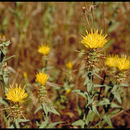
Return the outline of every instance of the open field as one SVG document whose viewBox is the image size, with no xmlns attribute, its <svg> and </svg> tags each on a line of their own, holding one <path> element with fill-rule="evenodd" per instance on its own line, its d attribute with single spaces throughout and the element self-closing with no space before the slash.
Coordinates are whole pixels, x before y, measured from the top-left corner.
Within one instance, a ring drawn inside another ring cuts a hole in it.
<svg viewBox="0 0 130 130">
<path fill-rule="evenodd" d="M 129 16 L 130 12 L 130 2 L 0 2 L 0 69 L 0 120 L 0 128 L 60 128 L 130 128 L 130 91 L 129 87 L 130 83 L 130 20 Z M 106 60 L 109 55 L 117 55 L 121 57 L 111 62 L 112 66 L 110 66 L 110 61 L 107 65 Z M 11 90 L 9 95 L 10 84 L 13 88 L 20 85 L 22 89 Z M 47 45 L 48 48 L 42 48 L 42 45 Z M 122 60 L 124 57 L 125 61 Z"/>
</svg>

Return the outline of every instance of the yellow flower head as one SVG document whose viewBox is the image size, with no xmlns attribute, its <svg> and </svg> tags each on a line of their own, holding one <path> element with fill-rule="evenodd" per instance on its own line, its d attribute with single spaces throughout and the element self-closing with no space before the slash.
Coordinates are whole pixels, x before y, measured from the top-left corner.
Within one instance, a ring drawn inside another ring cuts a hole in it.
<svg viewBox="0 0 130 130">
<path fill-rule="evenodd" d="M 13 101 L 15 104 L 17 102 L 22 103 L 24 100 L 28 95 L 25 91 L 25 89 L 24 90 L 25 87 L 24 85 L 24 88 L 21 88 L 21 85 L 16 84 L 15 88 L 13 85 L 10 85 L 10 88 L 8 89 L 7 90 L 6 96 L 8 100 Z"/>
<path fill-rule="evenodd" d="M 72 90 L 71 89 L 67 89 L 66 93 L 64 94 L 69 94 Z"/>
<path fill-rule="evenodd" d="M 106 43 L 107 42 L 106 37 L 108 35 L 102 35 L 102 29 L 100 33 L 99 34 L 97 29 L 96 32 L 92 32 L 94 31 L 91 29 L 91 33 L 88 33 L 87 29 L 86 31 L 87 35 L 85 36 L 83 36 L 83 38 L 81 42 L 86 48 L 98 48 L 103 47 Z"/>
<path fill-rule="evenodd" d="M 118 56 L 116 54 L 115 56 L 113 55 L 109 56 L 108 56 L 105 62 L 106 65 L 110 67 L 117 67 L 117 63 L 116 63 L 118 59 Z"/>
<path fill-rule="evenodd" d="M 71 61 L 69 61 L 66 65 L 66 66 L 68 69 L 72 69 L 73 66 Z"/>
<path fill-rule="evenodd" d="M 38 52 L 42 54 L 43 55 L 48 55 L 50 51 L 50 50 L 49 46 L 45 45 L 43 45 L 38 48 Z"/>
<path fill-rule="evenodd" d="M 40 83 L 41 85 L 45 85 L 48 79 L 48 78 L 47 74 L 40 72 L 36 74 L 36 82 Z"/>
<path fill-rule="evenodd" d="M 120 57 L 117 55 L 113 56 L 110 56 L 107 58 L 105 64 L 106 62 L 106 66 L 107 65 L 110 67 L 117 67 L 120 71 L 125 70 L 130 68 L 130 60 L 128 59 L 127 59 L 126 55 L 121 55 L 121 57 Z"/>
<path fill-rule="evenodd" d="M 120 59 L 119 57 L 117 61 L 117 66 L 119 70 L 126 70 L 130 68 L 130 60 L 128 59 L 127 59 L 126 55 L 121 55 Z"/>
<path fill-rule="evenodd" d="M 25 79 L 28 77 L 27 74 L 27 72 L 23 72 L 23 75 Z"/>
</svg>

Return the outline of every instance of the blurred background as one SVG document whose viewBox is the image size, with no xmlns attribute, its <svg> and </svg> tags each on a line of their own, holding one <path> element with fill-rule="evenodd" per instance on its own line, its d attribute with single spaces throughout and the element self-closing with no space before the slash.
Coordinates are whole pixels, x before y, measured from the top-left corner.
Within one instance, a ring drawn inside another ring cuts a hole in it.
<svg viewBox="0 0 130 130">
<path fill-rule="evenodd" d="M 86 30 L 94 29 L 103 30 L 104 33 L 108 35 L 108 42 L 105 54 L 123 54 L 130 55 L 130 20 L 129 16 L 130 12 L 130 2 L 0 2 L 0 34 L 6 36 L 6 39 L 12 41 L 8 49 L 8 56 L 14 55 L 16 56 L 8 61 L 8 66 L 12 67 L 14 72 L 10 74 L 10 81 L 19 83 L 23 82 L 23 73 L 26 72 L 30 83 L 35 83 L 35 75 L 38 69 L 38 68 L 42 68 L 42 57 L 37 50 L 40 44 L 47 44 L 51 47 L 51 51 L 49 55 L 48 64 L 55 67 L 48 72 L 53 77 L 52 81 L 61 85 L 64 75 L 63 69 L 68 61 L 72 61 L 73 64 L 79 64 L 76 62 L 80 62 L 77 51 L 85 49 L 81 43 L 81 35 L 84 35 Z M 74 69 L 76 69 L 78 65 L 74 65 Z M 127 80 L 130 81 L 130 76 L 128 76 Z M 128 105 L 126 107 L 130 108 Z M 130 93 L 128 90 L 127 93 Z"/>
</svg>

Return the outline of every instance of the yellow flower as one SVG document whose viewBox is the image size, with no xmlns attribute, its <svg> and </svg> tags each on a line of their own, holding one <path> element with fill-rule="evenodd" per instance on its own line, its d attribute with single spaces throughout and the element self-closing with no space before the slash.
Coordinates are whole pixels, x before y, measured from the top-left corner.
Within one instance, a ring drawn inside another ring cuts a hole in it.
<svg viewBox="0 0 130 130">
<path fill-rule="evenodd" d="M 117 66 L 119 70 L 125 70 L 130 68 L 130 60 L 128 59 L 127 59 L 126 55 L 121 55 L 120 59 L 119 57 L 117 61 Z"/>
<path fill-rule="evenodd" d="M 106 65 L 110 67 L 117 67 L 117 64 L 116 63 L 118 59 L 118 56 L 116 54 L 115 56 L 113 55 L 109 56 L 108 56 L 105 62 Z"/>
<path fill-rule="evenodd" d="M 44 73 L 40 72 L 36 74 L 36 82 L 40 83 L 41 85 L 45 85 L 48 79 L 48 76 Z"/>
<path fill-rule="evenodd" d="M 72 90 L 71 89 L 67 89 L 66 93 L 64 94 L 69 94 Z"/>
<path fill-rule="evenodd" d="M 130 60 L 128 59 L 127 59 L 126 55 L 121 55 L 121 57 L 120 57 L 117 55 L 113 56 L 110 56 L 107 58 L 105 64 L 106 62 L 106 66 L 107 65 L 110 67 L 117 67 L 120 71 L 125 70 L 130 68 Z"/>
<path fill-rule="evenodd" d="M 23 72 L 23 75 L 26 80 L 27 77 L 27 72 Z"/>
<path fill-rule="evenodd" d="M 15 104 L 17 102 L 22 103 L 24 100 L 28 95 L 25 91 L 25 89 L 24 90 L 25 87 L 24 85 L 24 88 L 21 88 L 21 85 L 16 84 L 16 85 L 14 88 L 13 85 L 10 85 L 10 88 L 8 89 L 7 90 L 6 96 L 8 100 L 13 101 Z"/>
<path fill-rule="evenodd" d="M 43 55 L 48 55 L 50 51 L 50 50 L 49 46 L 45 45 L 41 45 L 38 49 L 38 52 L 42 54 Z"/>
<path fill-rule="evenodd" d="M 99 34 L 97 29 L 96 32 L 92 32 L 94 31 L 91 29 L 91 33 L 88 33 L 87 29 L 86 31 L 87 35 L 85 36 L 83 36 L 83 38 L 81 42 L 86 48 L 98 48 L 103 47 L 106 43 L 107 42 L 106 37 L 108 35 L 102 35 L 102 29 L 100 33 Z"/>
<path fill-rule="evenodd" d="M 66 65 L 66 66 L 68 69 L 72 69 L 73 66 L 71 61 L 69 61 Z"/>
</svg>

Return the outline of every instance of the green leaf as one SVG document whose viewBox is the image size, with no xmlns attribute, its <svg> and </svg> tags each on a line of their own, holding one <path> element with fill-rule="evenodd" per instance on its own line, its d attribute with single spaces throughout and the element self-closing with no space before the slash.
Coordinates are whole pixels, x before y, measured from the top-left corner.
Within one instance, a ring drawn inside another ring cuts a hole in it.
<svg viewBox="0 0 130 130">
<path fill-rule="evenodd" d="M 19 119 L 15 119 L 15 122 L 16 128 L 20 128 L 20 126 L 18 120 Z"/>
<path fill-rule="evenodd" d="M 103 79 L 101 76 L 94 72 L 93 75 L 94 75 L 100 79 Z"/>
<path fill-rule="evenodd" d="M 112 93 L 114 94 L 114 96 L 121 105 L 122 101 L 119 93 L 117 92 Z"/>
<path fill-rule="evenodd" d="M 86 121 L 87 126 L 89 123 L 90 122 L 94 120 L 95 114 L 92 110 L 89 110 Z"/>
<path fill-rule="evenodd" d="M 119 110 L 121 109 L 117 109 L 113 111 L 110 113 L 110 116 L 112 117 L 121 111 Z"/>
<path fill-rule="evenodd" d="M 130 85 L 128 84 L 123 83 L 118 86 L 122 87 L 128 87 Z"/>
<path fill-rule="evenodd" d="M 107 30 L 109 34 L 111 32 L 118 27 L 119 23 L 120 22 L 113 22 L 113 23 Z"/>
<path fill-rule="evenodd" d="M 5 105 L 8 106 L 8 103 L 1 98 L 3 97 L 0 97 L 0 103 Z"/>
<path fill-rule="evenodd" d="M 3 76 L 3 79 L 6 86 L 8 83 L 8 76 Z"/>
<path fill-rule="evenodd" d="M 46 103 L 44 103 L 42 104 L 43 108 L 43 109 L 46 115 L 49 113 L 47 112 L 51 112 L 57 115 L 60 115 L 55 109 L 53 106 L 53 105 L 48 106 Z"/>
<path fill-rule="evenodd" d="M 74 92 L 80 95 L 86 99 L 86 97 L 84 93 L 79 90 L 72 90 L 72 92 Z"/>
<path fill-rule="evenodd" d="M 22 122 L 27 122 L 31 120 L 23 119 L 18 118 L 17 120 L 19 123 Z"/>
<path fill-rule="evenodd" d="M 100 116 L 98 111 L 97 110 L 96 106 L 92 106 L 92 108 L 93 112 L 101 118 L 101 116 Z"/>
<path fill-rule="evenodd" d="M 46 117 L 46 120 L 42 122 L 40 126 L 38 127 L 41 128 L 46 128 L 48 123 L 48 117 Z"/>
<path fill-rule="evenodd" d="M 46 127 L 49 128 L 54 128 L 57 124 L 64 123 L 61 121 L 57 122 L 51 123 Z"/>
<path fill-rule="evenodd" d="M 25 21 L 23 28 L 25 30 L 29 24 L 30 20 L 30 19 L 27 18 Z"/>
<path fill-rule="evenodd" d="M 107 114 L 107 117 L 105 114 L 103 118 L 106 122 L 107 123 L 112 127 L 112 123 L 110 118 Z"/>
<path fill-rule="evenodd" d="M 88 82 L 87 85 L 87 91 L 90 92 L 91 91 L 93 86 L 92 82 Z"/>
<path fill-rule="evenodd" d="M 111 108 L 123 108 L 121 106 L 116 104 L 117 103 L 112 102 L 111 104 Z"/>
<path fill-rule="evenodd" d="M 44 111 L 46 115 L 48 115 L 49 109 L 46 104 L 47 103 L 43 103 L 42 106 Z"/>
<path fill-rule="evenodd" d="M 13 124 L 12 125 L 7 128 L 15 128 Z"/>
<path fill-rule="evenodd" d="M 42 110 L 42 106 L 39 106 L 34 112 L 35 115 L 41 108 Z"/>
<path fill-rule="evenodd" d="M 89 80 L 88 76 L 85 80 L 83 85 L 87 85 L 89 81 Z"/>
<path fill-rule="evenodd" d="M 50 108 L 50 112 L 51 112 L 57 115 L 60 115 L 52 105 Z"/>
<path fill-rule="evenodd" d="M 109 88 L 111 88 L 110 85 L 109 87 L 105 87 L 105 91 L 104 91 L 106 95 L 108 92 Z"/>
<path fill-rule="evenodd" d="M 40 125 L 37 120 L 36 122 L 36 126 L 39 127 Z"/>
<path fill-rule="evenodd" d="M 5 62 L 16 56 L 17 55 L 13 55 L 9 57 L 4 59 L 3 61 Z"/>
<path fill-rule="evenodd" d="M 113 94 L 117 91 L 118 85 L 114 85 L 111 91 Z"/>
<path fill-rule="evenodd" d="M 16 12 L 13 8 L 9 8 L 9 10 L 10 12 L 15 14 Z"/>
<path fill-rule="evenodd" d="M 8 22 L 8 16 L 5 16 L 5 17 L 2 24 L 4 31 L 6 29 Z"/>
<path fill-rule="evenodd" d="M 5 46 L 6 47 L 10 45 L 10 41 L 7 41 L 3 42 L 1 45 L 0 43 L 0 47 L 4 47 Z"/>
<path fill-rule="evenodd" d="M 73 126 L 81 126 L 83 128 L 85 124 L 86 123 L 82 120 L 80 119 L 72 123 Z"/>
<path fill-rule="evenodd" d="M 106 87 L 110 88 L 110 86 L 106 85 L 94 84 L 94 87 Z"/>
<path fill-rule="evenodd" d="M 103 100 L 99 102 L 96 106 L 98 106 L 110 104 L 109 100 L 106 98 L 103 99 Z"/>
</svg>

